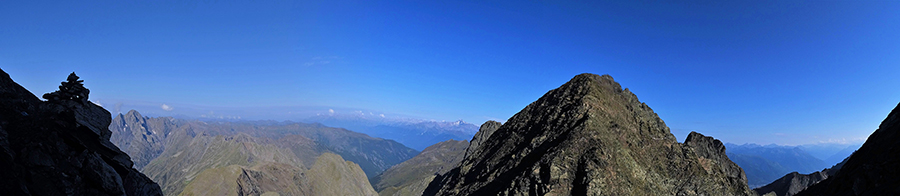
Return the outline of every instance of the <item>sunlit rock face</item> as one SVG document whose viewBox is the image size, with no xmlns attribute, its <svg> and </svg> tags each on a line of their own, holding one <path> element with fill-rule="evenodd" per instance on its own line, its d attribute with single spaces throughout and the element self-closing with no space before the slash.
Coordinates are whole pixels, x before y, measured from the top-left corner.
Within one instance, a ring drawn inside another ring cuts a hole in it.
<svg viewBox="0 0 900 196">
<path fill-rule="evenodd" d="M 720 141 L 697 133 L 691 133 L 685 143 L 678 143 L 665 124 L 651 109 L 627 89 L 623 89 L 608 75 L 581 74 L 558 88 L 550 91 L 515 115 L 488 136 L 474 148 L 470 149 L 457 167 L 435 178 L 426 190 L 424 195 L 756 195 L 747 185 L 746 177 L 741 169 L 727 158 L 724 146 Z"/>
</svg>

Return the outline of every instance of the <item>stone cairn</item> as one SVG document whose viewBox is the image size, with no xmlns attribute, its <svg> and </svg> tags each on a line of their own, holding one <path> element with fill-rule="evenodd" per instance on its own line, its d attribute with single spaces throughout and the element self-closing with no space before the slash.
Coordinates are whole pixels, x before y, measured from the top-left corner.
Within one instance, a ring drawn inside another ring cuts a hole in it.
<svg viewBox="0 0 900 196">
<path fill-rule="evenodd" d="M 42 97 L 50 102 L 62 104 L 63 103 L 72 101 L 83 104 L 81 105 L 87 104 L 88 100 L 89 89 L 85 88 L 83 84 L 83 80 L 77 80 L 80 78 L 73 72 L 68 76 L 67 81 L 61 83 L 58 90 L 54 92 L 44 94 Z"/>
</svg>

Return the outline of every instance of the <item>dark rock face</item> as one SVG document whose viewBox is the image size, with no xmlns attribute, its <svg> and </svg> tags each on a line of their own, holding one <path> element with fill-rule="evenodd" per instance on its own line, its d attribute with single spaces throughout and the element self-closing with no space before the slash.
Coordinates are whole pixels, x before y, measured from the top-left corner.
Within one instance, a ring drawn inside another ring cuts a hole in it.
<svg viewBox="0 0 900 196">
<path fill-rule="evenodd" d="M 717 140 L 694 132 L 685 144 L 678 143 L 665 124 L 651 109 L 627 89 L 623 89 L 609 75 L 580 74 L 562 86 L 549 92 L 512 117 L 467 154 L 459 165 L 445 174 L 437 177 L 430 183 L 423 195 L 756 195 L 749 188 L 742 170 L 726 157 L 722 143 Z"/>
<path fill-rule="evenodd" d="M 886 118 L 875 132 L 871 134 L 865 143 L 849 157 L 838 172 L 833 176 L 804 190 L 796 195 L 900 195 L 900 159 L 900 125 L 900 106 L 898 104 Z"/>
<path fill-rule="evenodd" d="M 478 148 L 484 141 L 488 139 L 493 132 L 500 128 L 502 124 L 498 122 L 490 120 L 482 124 L 478 132 L 474 136 L 469 144 L 469 146 L 466 150 L 466 154 L 472 154 L 474 150 Z"/>
<path fill-rule="evenodd" d="M 87 101 L 88 91 L 74 73 L 60 86 L 60 90 L 43 96 L 49 101 L 42 101 L 10 79 L 9 75 L 0 70 L 0 169 L 0 176 L 5 176 L 0 182 L 0 193 L 7 195 L 161 195 L 159 186 L 141 173 L 132 168 L 133 164 L 128 156 L 109 141 L 111 133 L 107 128 L 110 122 L 109 112 L 94 104 Z"/>
</svg>

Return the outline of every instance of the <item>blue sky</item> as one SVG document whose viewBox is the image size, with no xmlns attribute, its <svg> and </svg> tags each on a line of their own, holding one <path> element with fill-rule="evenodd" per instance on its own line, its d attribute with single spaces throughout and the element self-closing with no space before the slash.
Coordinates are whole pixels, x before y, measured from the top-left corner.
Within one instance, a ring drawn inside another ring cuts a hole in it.
<svg viewBox="0 0 900 196">
<path fill-rule="evenodd" d="M 363 1 L 305 1 L 159 1 L 149 2 L 115 1 L 84 3 L 80 2 L 0 1 L 0 67 L 36 95 L 51 91 L 73 70 L 85 79 L 93 100 L 131 100 L 190 105 L 253 107 L 286 106 L 314 106 L 356 108 L 441 120 L 463 120 L 479 124 L 489 119 L 507 119 L 540 96 L 580 73 L 609 74 L 652 107 L 680 139 L 693 130 L 733 143 L 792 144 L 843 141 L 861 142 L 900 101 L 900 54 L 900 2 L 817 1 L 704 1 L 686 2 L 650 1 L 555 2 Z"/>
</svg>

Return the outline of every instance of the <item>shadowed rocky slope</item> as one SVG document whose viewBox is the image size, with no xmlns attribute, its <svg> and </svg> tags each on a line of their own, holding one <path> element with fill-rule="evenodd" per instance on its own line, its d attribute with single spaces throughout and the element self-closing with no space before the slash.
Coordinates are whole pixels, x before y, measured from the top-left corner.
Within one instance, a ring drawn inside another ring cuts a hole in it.
<svg viewBox="0 0 900 196">
<path fill-rule="evenodd" d="M 833 176 L 808 188 L 796 195 L 900 195 L 900 159 L 900 125 L 900 105 L 897 105 L 883 121 L 875 132 L 871 134 L 863 145 L 849 157 L 839 171 Z"/>
<path fill-rule="evenodd" d="M 447 173 L 435 178 L 425 191 L 425 195 L 661 195 L 756 195 L 748 187 L 744 172 L 726 157 L 724 145 L 718 140 L 692 132 L 684 144 L 678 143 L 664 123 L 646 104 L 642 103 L 627 89 L 623 89 L 608 75 L 581 74 L 560 87 L 550 91 L 515 115 L 475 148 L 470 150 L 458 166 Z"/>
<path fill-rule="evenodd" d="M 111 133 L 106 128 L 110 122 L 110 113 L 98 106 L 88 101 L 88 91 L 74 73 L 60 86 L 60 90 L 43 96 L 49 101 L 42 101 L 12 80 L 7 73 L 0 70 L 0 169 L 0 177 L 0 194 L 7 195 L 161 195 L 160 187 L 137 170 L 132 168 L 133 164 L 128 155 L 121 151 L 109 141 Z"/>
</svg>

